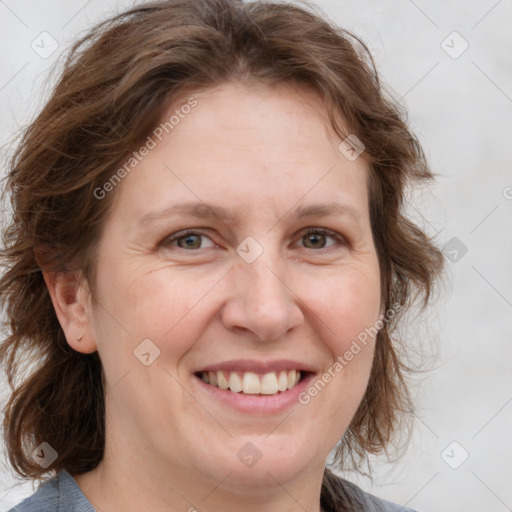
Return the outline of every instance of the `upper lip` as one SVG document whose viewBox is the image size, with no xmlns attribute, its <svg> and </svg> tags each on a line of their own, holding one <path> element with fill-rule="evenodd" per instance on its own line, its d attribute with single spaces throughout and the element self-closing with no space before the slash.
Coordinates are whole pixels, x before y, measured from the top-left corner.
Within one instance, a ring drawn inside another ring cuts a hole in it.
<svg viewBox="0 0 512 512">
<path fill-rule="evenodd" d="M 301 362 L 285 359 L 270 361 L 261 361 L 246 359 L 240 359 L 236 360 L 232 360 L 203 367 L 197 370 L 198 372 L 205 371 L 221 371 L 250 372 L 265 374 L 264 373 L 281 371 L 296 370 L 315 373 L 314 368 L 310 365 Z"/>
</svg>

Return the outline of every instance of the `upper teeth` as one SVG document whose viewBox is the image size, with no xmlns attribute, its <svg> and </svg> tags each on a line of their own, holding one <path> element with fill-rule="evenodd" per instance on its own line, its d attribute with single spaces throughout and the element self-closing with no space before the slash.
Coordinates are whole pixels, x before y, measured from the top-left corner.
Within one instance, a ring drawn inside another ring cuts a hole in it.
<svg viewBox="0 0 512 512">
<path fill-rule="evenodd" d="M 300 381 L 300 371 L 296 370 L 288 370 L 290 371 L 271 372 L 261 375 L 251 372 L 240 373 L 235 372 L 211 371 L 201 373 L 201 379 L 205 382 L 225 390 L 228 389 L 233 392 L 241 392 L 245 394 L 257 394 L 272 395 L 285 391 L 294 387 Z"/>
</svg>

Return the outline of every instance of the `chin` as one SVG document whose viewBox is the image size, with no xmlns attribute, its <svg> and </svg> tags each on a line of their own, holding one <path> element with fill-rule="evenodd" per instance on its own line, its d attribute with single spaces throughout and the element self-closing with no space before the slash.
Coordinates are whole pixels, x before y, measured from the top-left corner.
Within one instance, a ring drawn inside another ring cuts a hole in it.
<svg viewBox="0 0 512 512">
<path fill-rule="evenodd" d="M 226 443 L 223 451 L 216 459 L 214 466 L 218 481 L 222 480 L 229 474 L 224 484 L 236 487 L 241 491 L 244 487 L 248 490 L 271 485 L 283 484 L 295 478 L 314 464 L 324 465 L 324 462 L 320 461 L 319 452 L 309 453 L 314 451 L 310 444 L 306 444 L 303 440 L 295 439 L 288 436 L 284 438 L 278 436 L 270 437 L 266 434 L 232 438 Z"/>
</svg>

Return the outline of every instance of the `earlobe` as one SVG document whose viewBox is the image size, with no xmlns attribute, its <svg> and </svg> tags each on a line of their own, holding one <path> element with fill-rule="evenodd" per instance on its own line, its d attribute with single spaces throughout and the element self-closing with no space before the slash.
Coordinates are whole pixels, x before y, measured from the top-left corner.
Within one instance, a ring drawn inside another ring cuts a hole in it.
<svg viewBox="0 0 512 512">
<path fill-rule="evenodd" d="M 96 341 L 92 335 L 92 310 L 88 296 L 86 281 L 75 272 L 60 271 L 56 272 L 49 272 L 43 271 L 43 276 L 51 298 L 57 317 L 66 337 L 68 344 L 75 350 L 82 353 L 91 353 L 97 350 Z"/>
</svg>

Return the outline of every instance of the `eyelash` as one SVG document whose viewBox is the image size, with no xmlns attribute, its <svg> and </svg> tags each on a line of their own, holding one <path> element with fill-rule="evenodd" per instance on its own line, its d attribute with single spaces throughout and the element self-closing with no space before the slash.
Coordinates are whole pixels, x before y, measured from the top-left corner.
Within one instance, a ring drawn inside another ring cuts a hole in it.
<svg viewBox="0 0 512 512">
<path fill-rule="evenodd" d="M 318 234 L 329 237 L 334 239 L 342 245 L 347 245 L 346 239 L 341 235 L 333 231 L 328 230 L 324 228 L 308 228 L 304 231 L 300 233 L 299 239 L 303 238 L 311 234 Z M 209 238 L 214 243 L 215 243 L 209 236 L 199 230 L 189 229 L 191 230 L 184 230 L 176 233 L 166 238 L 162 241 L 161 245 L 166 246 L 171 246 L 174 242 L 191 235 L 200 235 Z M 323 247 L 325 248 L 316 249 L 316 252 L 330 250 L 335 246 Z M 190 250 L 176 247 L 192 253 L 200 249 L 192 249 Z M 303 248 L 307 249 L 309 248 L 305 247 Z"/>
</svg>

